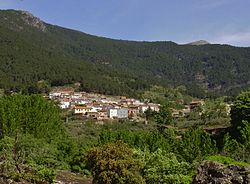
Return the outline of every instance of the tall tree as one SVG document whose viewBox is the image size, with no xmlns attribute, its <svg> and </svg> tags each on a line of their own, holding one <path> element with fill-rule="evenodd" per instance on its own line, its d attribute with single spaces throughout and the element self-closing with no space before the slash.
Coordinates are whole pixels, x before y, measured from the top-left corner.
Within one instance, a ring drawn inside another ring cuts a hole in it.
<svg viewBox="0 0 250 184">
<path fill-rule="evenodd" d="M 232 127 L 231 132 L 232 136 L 238 140 L 241 139 L 240 132 L 245 126 L 247 121 L 249 124 L 250 120 L 250 90 L 247 91 L 242 93 L 236 98 L 236 99 L 231 109 L 231 121 Z M 244 120 L 245 122 L 245 123 L 243 122 Z"/>
</svg>

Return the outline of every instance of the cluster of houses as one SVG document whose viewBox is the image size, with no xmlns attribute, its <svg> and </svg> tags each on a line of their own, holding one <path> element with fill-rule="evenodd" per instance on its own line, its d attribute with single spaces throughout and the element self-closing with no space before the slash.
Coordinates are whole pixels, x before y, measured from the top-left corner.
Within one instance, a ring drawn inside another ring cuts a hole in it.
<svg viewBox="0 0 250 184">
<path fill-rule="evenodd" d="M 89 118 L 93 118 L 98 120 L 119 119 L 123 119 L 132 118 L 137 116 L 141 113 L 143 113 L 149 108 L 153 111 L 159 111 L 160 104 L 149 103 L 145 103 L 140 101 L 136 99 L 128 98 L 120 96 L 107 96 L 99 94 L 90 93 L 82 92 L 76 92 L 71 89 L 55 89 L 49 94 L 49 98 L 58 102 L 59 107 L 62 109 L 72 109 L 75 115 L 82 116 Z"/>
<path fill-rule="evenodd" d="M 204 103 L 204 101 L 202 100 L 195 100 L 191 101 L 188 105 L 185 105 L 183 109 L 172 109 L 172 116 L 176 118 L 183 117 L 187 116 L 190 112 L 201 105 L 205 104 Z"/>
</svg>

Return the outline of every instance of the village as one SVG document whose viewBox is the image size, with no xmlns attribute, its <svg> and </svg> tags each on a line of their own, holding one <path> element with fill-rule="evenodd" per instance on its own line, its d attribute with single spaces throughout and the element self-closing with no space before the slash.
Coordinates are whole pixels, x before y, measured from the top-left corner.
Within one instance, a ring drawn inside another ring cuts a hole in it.
<svg viewBox="0 0 250 184">
<path fill-rule="evenodd" d="M 147 102 L 143 102 L 137 99 L 132 98 L 128 98 L 124 96 L 111 96 L 93 93 L 89 93 L 81 91 L 82 92 L 76 92 L 72 89 L 59 89 L 61 88 L 52 90 L 49 94 L 49 99 L 57 102 L 58 106 L 62 109 L 67 109 L 73 111 L 74 116 L 78 116 L 82 117 L 95 119 L 100 121 L 114 119 L 134 119 L 138 117 L 149 109 L 158 112 L 160 109 L 160 104 L 151 103 Z M 173 117 L 183 117 L 187 115 L 196 107 L 203 103 L 203 101 L 193 101 L 189 104 L 184 106 L 186 108 L 178 110 L 174 109 L 173 108 L 172 113 Z"/>
<path fill-rule="evenodd" d="M 56 89 L 49 93 L 49 99 L 56 101 L 61 109 L 69 109 L 73 110 L 73 114 L 77 116 L 82 116 L 88 118 L 92 118 L 97 120 L 120 119 L 125 119 L 132 118 L 137 116 L 141 113 L 143 113 L 149 108 L 153 111 L 159 112 L 160 104 L 148 103 L 142 102 L 136 99 L 124 97 L 125 96 L 108 96 L 99 94 L 82 92 L 76 92 L 73 90 L 64 90 Z"/>
</svg>

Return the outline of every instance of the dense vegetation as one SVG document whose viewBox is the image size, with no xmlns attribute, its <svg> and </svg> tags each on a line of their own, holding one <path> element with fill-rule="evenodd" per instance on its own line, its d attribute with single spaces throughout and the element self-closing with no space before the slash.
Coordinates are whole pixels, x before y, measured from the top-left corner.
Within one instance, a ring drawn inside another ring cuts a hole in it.
<svg viewBox="0 0 250 184">
<path fill-rule="evenodd" d="M 38 92 L 36 82 L 44 80 L 50 85 L 62 85 L 77 82 L 82 83 L 81 89 L 87 91 L 97 91 L 101 93 L 135 96 L 141 91 L 148 90 L 151 85 L 174 86 L 184 85 L 188 88 L 187 92 L 193 96 L 203 97 L 217 92 L 232 95 L 249 86 L 250 70 L 250 48 L 238 48 L 226 45 L 205 45 L 201 46 L 185 45 L 178 45 L 172 42 L 139 42 L 115 40 L 93 36 L 79 32 L 51 25 L 41 22 L 34 17 L 26 13 L 20 11 L 8 10 L 0 10 L 0 19 L 0 87 L 8 90 L 21 91 L 27 93 Z M 209 93 L 205 92 L 209 88 Z"/>
<path fill-rule="evenodd" d="M 13 95 L 0 97 L 0 124 L 1 129 L 0 152 L 0 168 L 1 172 L 0 177 L 10 178 L 17 181 L 26 180 L 32 183 L 48 183 L 54 180 L 59 170 L 66 170 L 79 173 L 88 177 L 93 176 L 93 183 L 190 183 L 198 165 L 202 160 L 207 159 L 215 160 L 225 164 L 248 165 L 250 162 L 250 139 L 249 112 L 250 106 L 249 102 L 250 96 L 250 91 L 240 94 L 236 99 L 232 108 L 232 124 L 231 128 L 225 136 L 223 141 L 219 141 L 204 131 L 201 127 L 197 126 L 188 128 L 182 131 L 175 127 L 164 127 L 164 123 L 168 124 L 169 121 L 160 121 L 165 118 L 170 119 L 169 114 L 162 113 L 169 107 L 163 106 L 164 110 L 154 114 L 155 118 L 146 125 L 142 123 L 125 121 L 114 121 L 103 125 L 97 124 L 92 120 L 84 123 L 80 120 L 76 119 L 71 119 L 67 123 L 63 123 L 65 114 L 60 114 L 59 110 L 55 104 L 36 95 L 27 96 L 23 95 Z"/>
<path fill-rule="evenodd" d="M 141 42 L 123 41 L 97 37 L 47 24 L 24 12 L 9 10 L 0 12 L 0 79 L 0 160 L 0 177 L 17 181 L 24 180 L 34 183 L 52 183 L 60 169 L 81 174 L 87 177 L 92 177 L 94 183 L 190 183 L 198 165 L 205 159 L 215 160 L 225 164 L 248 165 L 250 161 L 250 127 L 249 123 L 250 107 L 250 91 L 242 93 L 235 99 L 229 118 L 225 101 L 232 99 L 216 98 L 215 93 L 234 95 L 239 91 L 249 86 L 250 72 L 250 49 L 221 45 L 206 45 L 200 46 L 180 45 L 170 42 Z M 135 96 L 145 100 L 162 104 L 159 112 L 148 111 L 140 116 L 147 119 L 146 123 L 133 122 L 123 120 L 110 122 L 103 125 L 90 120 L 86 122 L 74 117 L 68 118 L 69 114 L 59 110 L 56 104 L 37 95 L 22 95 L 18 94 L 4 95 L 4 91 L 20 91 L 25 94 L 40 93 L 47 93 L 52 86 L 71 84 L 76 82 L 81 82 L 80 90 L 89 91 L 96 91 L 102 93 Z M 182 109 L 192 100 L 191 96 L 202 97 L 213 97 L 213 100 L 206 99 L 204 103 L 193 110 L 189 115 L 177 118 L 172 117 L 172 109 Z M 218 137 L 209 135 L 203 128 L 217 125 L 230 128 Z M 177 88 L 165 88 L 165 86 L 174 86 Z"/>
</svg>

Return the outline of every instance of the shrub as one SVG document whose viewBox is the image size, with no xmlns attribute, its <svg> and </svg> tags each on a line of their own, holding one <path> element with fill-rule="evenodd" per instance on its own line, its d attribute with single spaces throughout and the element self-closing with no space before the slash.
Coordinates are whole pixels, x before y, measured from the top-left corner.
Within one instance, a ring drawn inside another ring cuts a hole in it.
<svg viewBox="0 0 250 184">
<path fill-rule="evenodd" d="M 141 166 L 139 162 L 133 158 L 133 153 L 131 149 L 124 143 L 120 141 L 119 142 L 107 144 L 100 147 L 93 148 L 89 153 L 87 157 L 87 164 L 92 173 L 93 179 L 93 184 L 114 184 L 118 183 L 123 184 L 141 184 L 145 183 L 140 173 Z"/>
</svg>

